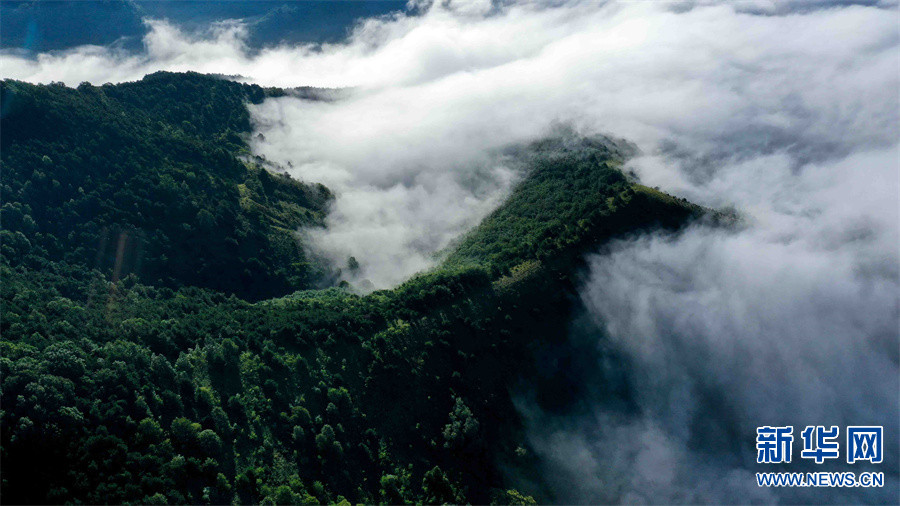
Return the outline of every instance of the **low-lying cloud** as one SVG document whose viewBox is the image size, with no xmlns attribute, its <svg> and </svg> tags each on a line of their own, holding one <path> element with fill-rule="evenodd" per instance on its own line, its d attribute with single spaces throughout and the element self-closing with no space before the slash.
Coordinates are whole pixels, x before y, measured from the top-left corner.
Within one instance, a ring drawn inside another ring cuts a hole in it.
<svg viewBox="0 0 900 506">
<path fill-rule="evenodd" d="M 632 367 L 629 383 L 637 410 L 622 415 L 599 402 L 589 415 L 547 414 L 524 400 L 533 446 L 545 460 L 548 482 L 560 502 L 892 501 L 897 492 L 898 374 L 900 183 L 898 179 L 900 124 L 900 25 L 895 3 L 789 2 L 571 2 L 552 3 L 435 2 L 415 15 L 398 14 L 364 21 L 340 44 L 278 47 L 248 52 L 241 22 L 220 23 L 204 36 L 184 34 L 162 21 L 152 21 L 141 55 L 90 46 L 28 59 L 8 53 L 0 54 L 5 76 L 35 81 L 130 81 L 159 68 L 238 75 L 267 86 L 352 86 L 350 95 L 333 103 L 276 98 L 251 109 L 262 138 L 254 135 L 251 148 L 301 179 L 326 183 L 338 196 L 327 229 L 306 231 L 317 251 L 341 266 L 353 255 L 361 265 L 348 279 L 387 287 L 435 263 L 434 254 L 492 210 L 522 174 L 498 153 L 502 147 L 540 137 L 554 123 L 572 123 L 579 131 L 607 133 L 634 141 L 645 154 L 630 164 L 646 183 L 709 206 L 735 205 L 746 219 L 741 231 L 720 231 L 695 227 L 676 237 L 654 236 L 617 244 L 610 253 L 592 258 L 583 288 L 584 316 L 572 339 L 601 341 Z M 889 486 L 880 490 L 759 490 L 755 485 L 752 439 L 756 425 L 776 424 L 885 425 Z"/>
<path fill-rule="evenodd" d="M 898 236 L 897 195 L 900 190 L 896 165 L 900 152 L 894 147 L 804 168 L 792 178 L 791 192 L 781 197 L 781 205 L 740 231 L 714 230 L 698 226 L 674 237 L 654 235 L 616 243 L 607 254 L 593 256 L 582 294 L 587 320 L 573 326 L 573 342 L 589 347 L 591 335 L 628 364 L 625 399 L 636 407 L 627 413 L 607 408 L 608 399 L 592 399 L 597 405 L 577 414 L 547 414 L 528 404 L 524 409 L 536 427 L 531 442 L 545 457 L 547 475 L 562 502 L 716 503 L 829 502 L 896 502 L 898 490 L 900 359 L 898 352 Z M 817 466 L 799 459 L 799 432 L 807 425 L 840 425 L 842 437 L 847 425 L 883 425 L 885 457 L 882 466 L 849 466 L 840 461 Z M 754 472 L 775 471 L 884 471 L 887 485 L 882 489 L 760 489 L 756 485 Z M 794 465 L 782 468 L 755 464 L 755 429 L 763 424 L 795 426 Z M 790 159 L 766 159 L 766 167 L 790 172 Z M 600 387 L 611 379 L 598 375 L 584 379 Z M 579 459 L 567 459 L 561 448 L 578 448 Z"/>
</svg>

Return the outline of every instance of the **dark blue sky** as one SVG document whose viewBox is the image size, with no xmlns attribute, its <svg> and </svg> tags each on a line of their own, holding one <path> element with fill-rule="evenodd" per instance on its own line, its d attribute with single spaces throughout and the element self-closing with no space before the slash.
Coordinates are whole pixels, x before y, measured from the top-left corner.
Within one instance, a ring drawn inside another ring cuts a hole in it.
<svg viewBox="0 0 900 506">
<path fill-rule="evenodd" d="M 145 17 L 164 18 L 187 30 L 203 29 L 216 20 L 241 18 L 246 20 L 250 28 L 249 45 L 255 49 L 280 43 L 333 42 L 341 40 L 356 20 L 405 10 L 405 0 L 363 0 L 353 1 L 305 0 L 301 1 L 245 0 L 194 1 L 176 0 L 98 0 L 14 1 L 2 0 L 0 4 L 0 48 L 38 52 L 63 49 L 85 44 L 108 45 L 115 44 L 128 49 L 139 49 L 146 29 L 140 20 Z"/>
</svg>

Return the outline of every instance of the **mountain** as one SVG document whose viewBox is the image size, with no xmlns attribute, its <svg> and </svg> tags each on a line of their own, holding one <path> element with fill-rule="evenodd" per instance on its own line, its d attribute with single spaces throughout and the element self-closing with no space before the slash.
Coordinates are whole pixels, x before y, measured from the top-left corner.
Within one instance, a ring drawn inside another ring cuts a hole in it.
<svg viewBox="0 0 900 506">
<path fill-rule="evenodd" d="M 339 287 L 297 290 L 310 282 L 302 245 L 268 249 L 296 227 L 320 224 L 328 199 L 328 189 L 285 179 L 247 161 L 243 137 L 248 127 L 245 103 L 284 93 L 193 74 L 154 74 L 137 83 L 76 89 L 3 82 L 3 229 L 0 337 L 2 496 L 7 503 L 409 503 L 465 503 L 524 504 L 550 500 L 513 399 L 525 384 L 551 409 L 576 401 L 565 369 L 545 365 L 544 355 L 563 341 L 576 306 L 575 287 L 584 254 L 611 240 L 663 227 L 672 230 L 716 214 L 631 181 L 619 168 L 632 149 L 626 142 L 565 133 L 515 149 L 528 170 L 507 201 L 447 250 L 444 263 L 392 289 L 361 296 Z M 125 260 L 130 237 L 141 237 L 143 263 L 139 268 Z M 247 281 L 240 277 L 240 269 L 258 269 Z"/>
<path fill-rule="evenodd" d="M 4 255 L 15 265 L 24 264 L 36 268 L 48 260 L 102 270 L 117 279 L 133 274 L 143 282 L 166 287 L 201 286 L 255 300 L 315 286 L 321 270 L 308 259 L 295 233 L 299 226 L 320 224 L 332 195 L 322 185 L 306 184 L 270 173 L 247 160 L 242 137 L 250 132 L 250 119 L 243 102 L 259 103 L 267 96 L 283 94 L 283 90 L 262 88 L 195 74 L 156 73 L 134 83 L 96 87 L 85 84 L 77 89 L 4 81 L 0 86 L 3 103 L 0 139 L 4 202 L 2 209 Z"/>
<path fill-rule="evenodd" d="M 403 0 L 360 0 L 335 2 L 326 0 L 302 1 L 250 0 L 198 2 L 138 0 L 136 4 L 142 16 L 159 19 L 167 19 L 183 29 L 193 31 L 217 21 L 229 19 L 240 19 L 246 24 L 248 31 L 247 45 L 254 50 L 284 44 L 288 45 L 334 43 L 342 41 L 359 20 L 406 11 L 407 2 Z"/>
<path fill-rule="evenodd" d="M 143 36 L 148 32 L 143 19 L 163 19 L 189 33 L 204 30 L 216 21 L 241 20 L 247 25 L 249 48 L 256 49 L 287 43 L 332 43 L 343 39 L 358 20 L 405 10 L 407 2 L 394 0 L 341 1 L 339 7 L 329 0 L 316 0 L 299 2 L 279 0 L 215 0 L 202 2 L 173 0 L 56 0 L 52 1 L 30 0 L 1 0 L 0 5 L 0 49 L 17 50 L 33 53 L 64 50 L 81 45 L 113 45 L 131 50 L 141 49 Z"/>
<path fill-rule="evenodd" d="M 33 53 L 67 49 L 81 45 L 106 45 L 117 44 L 132 50 L 140 47 L 140 40 L 146 32 L 139 12 L 133 3 L 123 0 L 84 1 L 77 0 L 48 1 L 21 1 L 1 0 L 0 5 L 0 48 L 17 50 Z"/>
</svg>

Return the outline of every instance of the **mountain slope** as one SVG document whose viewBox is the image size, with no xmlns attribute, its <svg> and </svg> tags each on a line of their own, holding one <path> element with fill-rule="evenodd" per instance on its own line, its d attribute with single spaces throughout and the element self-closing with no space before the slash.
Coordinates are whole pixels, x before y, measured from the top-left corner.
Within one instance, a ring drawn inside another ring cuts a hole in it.
<svg viewBox="0 0 900 506">
<path fill-rule="evenodd" d="M 245 104 L 283 93 L 277 89 L 264 89 L 196 74 L 157 73 L 138 82 L 96 87 L 82 84 L 77 90 L 60 86 L 38 86 L 12 81 L 0 83 L 3 105 L 0 140 L 2 170 L 4 258 L 12 264 L 37 266 L 45 260 L 60 260 L 111 273 L 116 279 L 133 273 L 146 283 L 170 287 L 204 286 L 251 299 L 269 297 L 316 284 L 318 268 L 310 263 L 293 232 L 301 225 L 320 224 L 331 195 L 322 185 L 305 185 L 284 176 L 273 175 L 238 158 L 245 152 L 242 136 L 251 128 Z"/>
<path fill-rule="evenodd" d="M 611 239 L 662 227 L 675 229 L 705 214 L 703 209 L 629 182 L 617 169 L 628 150 L 613 141 L 564 136 L 521 148 L 529 170 L 508 201 L 449 251 L 445 263 L 398 286 L 362 297 L 341 289 L 299 291 L 287 297 L 250 303 L 207 288 L 151 286 L 99 270 L 87 270 L 80 255 L 21 253 L 15 241 L 47 243 L 44 230 L 4 230 L 2 277 L 0 332 L 0 455 L 3 464 L 2 493 L 5 502 L 278 503 L 524 503 L 553 500 L 544 491 L 512 397 L 524 383 L 535 383 L 544 398 L 565 404 L 573 386 L 538 366 L 542 352 L 564 340 L 574 307 L 574 288 L 583 253 Z M 199 128 L 197 133 L 153 137 L 167 143 L 163 157 L 224 182 L 209 193 L 218 196 L 242 177 L 268 177 L 245 165 L 221 166 L 202 149 L 170 150 L 184 144 L 212 148 L 203 137 L 221 135 Z M 94 89 L 77 93 L 104 116 L 75 116 L 71 124 L 81 126 L 85 143 L 122 121 L 122 107 L 135 107 L 128 115 L 160 118 L 151 108 Z M 38 125 L 10 136 L 22 154 L 75 141 L 44 140 Z M 15 94 L 39 101 L 74 100 L 74 91 L 7 83 Z M 130 215 L 115 207 L 79 208 L 79 217 L 93 221 Z M 526 490 L 510 490 L 509 472 L 532 477 Z M 47 180 L 65 177 L 55 162 L 39 170 Z M 16 115 L 4 118 L 4 127 L 28 121 Z M 93 144 L 86 154 L 106 153 L 106 146 Z M 27 180 L 13 194 L 28 197 Z M 53 225 L 41 215 L 40 227 Z M 172 239 L 171 248 L 186 248 Z M 67 157 L 59 147 L 52 155 Z"/>
</svg>

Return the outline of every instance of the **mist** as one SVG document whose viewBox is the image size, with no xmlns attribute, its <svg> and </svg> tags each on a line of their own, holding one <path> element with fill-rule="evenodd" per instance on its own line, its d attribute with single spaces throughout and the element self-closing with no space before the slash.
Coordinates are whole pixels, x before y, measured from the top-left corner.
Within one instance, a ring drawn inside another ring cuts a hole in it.
<svg viewBox="0 0 900 506">
<path fill-rule="evenodd" d="M 589 259 L 582 290 L 582 311 L 572 325 L 569 345 L 591 361 L 574 369 L 592 372 L 571 380 L 593 385 L 576 406 L 562 412 L 546 411 L 525 395 L 520 406 L 531 426 L 530 442 L 539 453 L 556 500 L 563 503 L 895 503 L 898 492 L 900 360 L 898 337 L 897 191 L 897 147 L 854 155 L 836 162 L 807 167 L 794 177 L 793 198 L 787 197 L 784 208 L 737 231 L 695 226 L 677 235 L 650 235 L 618 242 Z M 818 467 L 795 456 L 790 467 L 755 464 L 755 429 L 763 425 L 792 425 L 797 432 L 807 425 L 884 425 L 884 464 L 862 466 L 833 461 Z M 777 471 L 812 472 L 821 471 L 883 471 L 887 477 L 884 489 L 764 489 L 756 486 L 754 472 Z M 829 185 L 844 173 L 857 174 L 840 188 Z M 612 373 L 604 364 L 619 364 Z"/>
<path fill-rule="evenodd" d="M 525 394 L 519 404 L 554 496 L 561 502 L 896 502 L 898 467 L 898 356 L 900 245 L 900 16 L 895 2 L 572 2 L 553 3 L 441 2 L 419 4 L 416 16 L 401 13 L 363 21 L 341 43 L 285 46 L 248 51 L 246 27 L 238 20 L 218 23 L 205 33 L 184 34 L 162 20 L 149 20 L 142 54 L 100 47 L 84 47 L 28 58 L 8 52 L 0 53 L 4 76 L 38 82 L 126 81 L 160 69 L 237 75 L 261 85 L 351 87 L 343 99 L 325 103 L 284 96 L 251 108 L 256 127 L 250 148 L 300 180 L 326 183 L 337 195 L 326 229 L 302 230 L 313 250 L 341 269 L 353 255 L 361 267 L 343 277 L 362 290 L 389 287 L 439 262 L 440 251 L 498 206 L 524 172 L 501 154 L 504 147 L 537 139 L 561 122 L 583 133 L 604 133 L 634 141 L 644 154 L 628 164 L 644 183 L 710 207 L 734 206 L 744 219 L 739 230 L 716 230 L 697 225 L 675 236 L 653 234 L 616 243 L 589 259 L 580 292 L 582 311 L 570 329 L 573 344 L 601 349 L 629 366 L 626 376 L 632 411 L 613 410 L 599 397 L 577 413 L 546 413 Z M 885 489 L 771 490 L 755 486 L 754 438 L 757 425 L 885 425 Z M 583 378 L 600 392 L 606 376 Z"/>
</svg>

